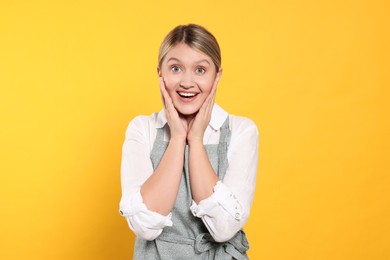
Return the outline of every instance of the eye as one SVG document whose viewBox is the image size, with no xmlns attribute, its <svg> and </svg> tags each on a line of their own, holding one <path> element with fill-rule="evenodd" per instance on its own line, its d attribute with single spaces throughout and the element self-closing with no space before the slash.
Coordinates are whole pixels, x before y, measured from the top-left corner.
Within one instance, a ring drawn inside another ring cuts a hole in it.
<svg viewBox="0 0 390 260">
<path fill-rule="evenodd" d="M 172 66 L 171 67 L 171 71 L 177 73 L 181 71 L 181 68 L 178 66 L 174 65 Z"/>
<path fill-rule="evenodd" d="M 200 74 L 204 74 L 206 71 L 203 67 L 199 67 L 196 69 L 196 73 Z"/>
</svg>

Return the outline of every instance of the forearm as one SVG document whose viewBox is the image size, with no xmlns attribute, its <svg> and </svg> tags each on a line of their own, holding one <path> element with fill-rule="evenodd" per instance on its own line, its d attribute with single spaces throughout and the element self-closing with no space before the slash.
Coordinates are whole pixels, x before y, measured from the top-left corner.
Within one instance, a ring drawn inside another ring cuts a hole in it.
<svg viewBox="0 0 390 260">
<path fill-rule="evenodd" d="M 171 139 L 162 159 L 160 163 L 152 175 L 144 183 L 141 188 L 141 194 L 144 202 L 150 210 L 157 212 L 163 215 L 167 215 L 172 209 L 175 203 L 179 187 L 183 169 L 184 158 L 185 140 L 177 139 Z"/>
<path fill-rule="evenodd" d="M 189 164 L 190 180 L 192 195 L 195 202 L 198 203 L 202 200 L 207 198 L 212 195 L 214 187 L 219 180 L 216 174 L 213 169 L 211 164 L 208 158 L 207 153 L 202 142 L 198 141 L 189 143 Z"/>
</svg>

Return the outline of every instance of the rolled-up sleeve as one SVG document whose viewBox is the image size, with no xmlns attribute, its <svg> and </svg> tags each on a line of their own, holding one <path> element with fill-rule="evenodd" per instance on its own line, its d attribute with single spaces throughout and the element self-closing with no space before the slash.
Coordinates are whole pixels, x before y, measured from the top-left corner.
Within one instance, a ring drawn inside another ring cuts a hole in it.
<svg viewBox="0 0 390 260">
<path fill-rule="evenodd" d="M 120 214 L 125 217 L 131 230 L 137 235 L 147 240 L 152 240 L 159 236 L 165 226 L 172 226 L 171 215 L 165 216 L 155 212 L 148 210 L 146 205 L 142 202 L 142 197 L 139 191 L 131 196 L 130 195 L 128 200 L 122 198 L 120 205 Z"/>
<path fill-rule="evenodd" d="M 137 235 L 147 240 L 152 240 L 159 236 L 165 226 L 172 226 L 171 214 L 164 216 L 156 212 L 149 210 L 143 201 L 140 191 L 142 185 L 153 172 L 153 168 L 150 159 L 150 151 L 149 140 L 146 117 L 136 117 L 129 125 L 126 132 L 126 138 L 122 150 L 121 177 L 122 195 L 119 207 L 120 214 L 125 217 L 131 230 Z"/>
<path fill-rule="evenodd" d="M 255 187 L 258 161 L 258 144 L 259 134 L 256 126 L 250 119 L 243 119 L 232 126 L 232 135 L 228 153 L 229 166 L 224 179 L 215 185 L 213 194 L 209 197 L 201 201 L 197 204 L 193 202 L 191 208 L 193 215 L 202 219 L 210 233 L 217 242 L 223 242 L 228 240 L 234 236 L 245 224 L 249 216 L 250 209 L 253 199 Z"/>
</svg>

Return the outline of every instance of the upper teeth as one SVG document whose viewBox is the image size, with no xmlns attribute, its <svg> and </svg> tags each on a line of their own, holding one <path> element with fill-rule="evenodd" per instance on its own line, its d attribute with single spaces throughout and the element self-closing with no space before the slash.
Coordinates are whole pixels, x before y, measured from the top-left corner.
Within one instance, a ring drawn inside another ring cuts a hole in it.
<svg viewBox="0 0 390 260">
<path fill-rule="evenodd" d="M 182 96 L 189 97 L 191 97 L 196 95 L 196 93 L 188 93 L 184 92 L 180 92 L 178 93 Z"/>
</svg>

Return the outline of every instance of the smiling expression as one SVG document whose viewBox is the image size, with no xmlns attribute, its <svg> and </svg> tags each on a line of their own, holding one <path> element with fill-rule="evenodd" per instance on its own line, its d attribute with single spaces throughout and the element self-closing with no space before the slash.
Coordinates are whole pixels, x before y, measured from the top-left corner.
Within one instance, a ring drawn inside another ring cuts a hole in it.
<svg viewBox="0 0 390 260">
<path fill-rule="evenodd" d="M 179 113 L 185 116 L 189 116 L 198 112 L 205 100 L 209 95 L 214 83 L 217 83 L 221 75 L 222 70 L 216 71 L 216 68 L 210 57 L 199 51 L 181 42 L 170 49 L 158 70 L 159 76 L 163 77 L 166 87 L 168 93 L 172 99 L 174 106 Z"/>
</svg>

